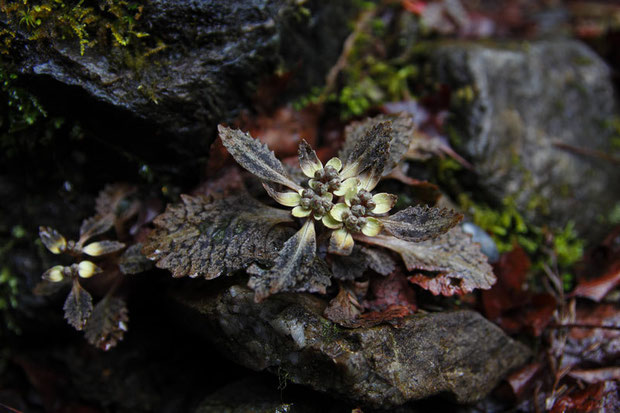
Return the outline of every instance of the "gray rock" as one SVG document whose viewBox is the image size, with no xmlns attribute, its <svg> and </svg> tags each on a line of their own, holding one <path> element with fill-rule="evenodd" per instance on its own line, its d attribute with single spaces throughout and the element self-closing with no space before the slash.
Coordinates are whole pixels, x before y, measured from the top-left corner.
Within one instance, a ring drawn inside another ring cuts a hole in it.
<svg viewBox="0 0 620 413">
<path fill-rule="evenodd" d="M 507 197 L 514 197 L 521 212 L 534 222 L 562 226 L 569 220 L 573 220 L 581 234 L 591 235 L 596 224 L 612 210 L 620 192 L 620 169 L 618 165 L 618 154 L 613 155 L 611 138 L 614 133 L 610 124 L 616 109 L 609 67 L 590 49 L 580 42 L 569 40 L 556 40 L 527 43 L 490 45 L 474 43 L 453 43 L 440 45 L 432 53 L 432 60 L 438 80 L 450 86 L 453 91 L 452 108 L 455 115 L 448 126 L 461 153 L 473 161 L 482 187 L 498 200 Z"/>
<path fill-rule="evenodd" d="M 355 11 L 348 0 L 339 4 L 322 1 L 301 2 L 292 0 L 247 0 L 241 1 L 151 0 L 146 3 L 142 20 L 152 38 L 160 39 L 166 47 L 133 63 L 126 55 L 135 52 L 117 47 L 88 48 L 82 57 L 77 40 L 53 38 L 46 42 L 26 43 L 17 57 L 19 71 L 38 80 L 51 78 L 65 86 L 74 86 L 96 99 L 157 126 L 172 135 L 209 141 L 218 123 L 232 120 L 239 110 L 249 105 L 257 84 L 263 76 L 272 74 L 278 66 L 294 72 L 293 78 L 307 88 L 322 79 L 339 54 L 342 41 L 348 32 L 347 21 Z M 0 27 L 7 25 L 1 16 Z"/>
<path fill-rule="evenodd" d="M 253 300 L 253 292 L 244 286 L 234 285 L 216 292 L 194 291 L 180 298 L 180 302 L 199 313 L 194 321 L 200 331 L 231 359 L 254 370 L 267 370 L 284 375 L 291 381 L 374 408 L 389 408 L 414 400 L 445 392 L 454 396 L 458 402 L 467 403 L 483 398 L 509 370 L 525 362 L 529 355 L 527 348 L 509 338 L 497 327 L 475 312 L 463 311 L 418 315 L 407 318 L 399 329 L 385 324 L 371 328 L 343 329 L 321 316 L 327 303 L 314 296 L 303 294 L 278 294 L 257 305 Z"/>
</svg>

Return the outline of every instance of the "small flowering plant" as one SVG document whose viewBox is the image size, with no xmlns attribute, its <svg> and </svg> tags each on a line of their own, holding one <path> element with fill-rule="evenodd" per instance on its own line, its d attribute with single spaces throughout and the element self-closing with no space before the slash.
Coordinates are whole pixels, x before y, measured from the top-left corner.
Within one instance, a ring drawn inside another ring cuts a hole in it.
<svg viewBox="0 0 620 413">
<path fill-rule="evenodd" d="M 415 279 L 409 280 L 433 291 L 448 295 L 466 293 L 476 288 L 489 288 L 494 281 L 491 269 L 476 243 L 456 226 L 463 216 L 455 211 L 426 206 L 411 206 L 390 214 L 397 201 L 397 195 L 374 191 L 380 180 L 395 169 L 413 141 L 413 120 L 407 114 L 394 117 L 381 116 L 350 124 L 345 131 L 346 139 L 339 155 L 323 163 L 303 139 L 299 146 L 299 171 L 286 169 L 267 146 L 242 131 L 220 126 L 219 135 L 223 144 L 236 161 L 260 180 L 268 195 L 287 209 L 271 207 L 258 201 L 243 190 L 242 182 L 236 174 L 233 192 L 211 192 L 206 195 L 181 195 L 181 202 L 168 205 L 165 212 L 153 221 L 154 227 L 141 251 L 160 268 L 170 270 L 174 277 L 203 277 L 209 280 L 244 270 L 249 276 L 248 286 L 253 290 L 257 302 L 279 292 L 307 292 L 324 294 L 334 278 L 345 283 L 363 276 L 367 268 L 385 276 L 398 272 L 422 270 L 436 274 L 414 273 Z M 391 253 L 387 249 L 400 255 L 404 266 L 398 269 Z"/>
<path fill-rule="evenodd" d="M 348 142 L 340 155 L 323 164 L 306 141 L 302 140 L 299 149 L 299 165 L 306 179 L 300 182 L 296 181 L 269 149 L 246 133 L 221 126 L 219 131 L 223 144 L 238 163 L 261 180 L 268 194 L 281 205 L 292 208 L 289 214 L 303 221 L 300 230 L 284 244 L 271 268 L 265 269 L 253 264 L 247 271 L 253 275 L 249 284 L 257 293 L 258 300 L 286 288 L 291 283 L 282 280 L 302 280 L 308 273 L 312 273 L 311 266 L 316 265 L 317 245 L 317 231 L 330 231 L 327 252 L 343 256 L 351 254 L 356 238 L 363 239 L 385 233 L 410 242 L 418 242 L 441 235 L 458 223 L 463 216 L 455 212 L 426 207 L 409 207 L 391 216 L 387 215 L 398 199 L 394 194 L 372 192 L 383 175 L 389 172 L 403 156 L 402 145 L 392 147 L 393 133 L 390 120 L 376 123 L 356 136 L 355 142 Z"/>
</svg>

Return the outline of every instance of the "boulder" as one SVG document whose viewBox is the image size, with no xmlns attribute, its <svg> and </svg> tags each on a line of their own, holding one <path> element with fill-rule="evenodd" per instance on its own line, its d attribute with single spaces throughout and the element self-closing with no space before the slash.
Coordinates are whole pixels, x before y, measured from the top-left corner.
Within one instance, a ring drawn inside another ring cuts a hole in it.
<svg viewBox="0 0 620 413">
<path fill-rule="evenodd" d="M 370 328 L 344 329 L 321 316 L 327 303 L 309 294 L 277 294 L 260 303 L 255 303 L 253 292 L 244 286 L 231 285 L 214 292 L 212 286 L 209 292 L 196 289 L 179 297 L 179 301 L 190 309 L 192 323 L 230 359 L 254 370 L 268 370 L 284 376 L 289 380 L 350 401 L 374 408 L 391 408 L 410 401 L 442 393 L 451 394 L 459 403 L 469 403 L 484 397 L 508 372 L 526 361 L 530 353 L 526 347 L 508 337 L 496 326 L 474 311 L 461 311 L 421 314 L 408 317 L 396 328 L 390 325 L 381 325 Z"/>
<path fill-rule="evenodd" d="M 101 45 L 87 48 L 82 56 L 78 39 L 49 38 L 44 41 L 25 42 L 28 32 L 18 32 L 24 27 L 6 22 L 6 16 L 0 17 L 0 28 L 11 26 L 20 35 L 14 42 L 23 41 L 25 46 L 14 50 L 18 71 L 43 88 L 42 84 L 53 78 L 56 98 L 71 92 L 71 97 L 84 95 L 119 112 L 162 130 L 175 137 L 185 137 L 187 141 L 202 140 L 209 144 L 218 123 L 232 120 L 241 109 L 249 106 L 257 85 L 264 77 L 272 74 L 279 68 L 293 73 L 292 79 L 308 90 L 320 81 L 339 55 L 342 42 L 349 32 L 347 21 L 356 13 L 349 1 L 336 4 L 324 1 L 301 2 L 289 0 L 200 1 L 190 0 L 150 0 L 145 6 L 140 22 L 148 29 L 149 39 L 157 39 L 159 45 L 146 50 Z"/>
<path fill-rule="evenodd" d="M 562 226 L 572 219 L 581 235 L 591 236 L 602 217 L 607 217 L 617 201 L 620 190 L 620 174 L 618 148 L 614 148 L 611 139 L 615 132 L 612 126 L 616 109 L 610 69 L 596 53 L 580 42 L 572 40 L 552 40 L 513 44 L 487 44 L 464 42 L 442 44 L 433 50 L 431 60 L 437 80 L 452 90 L 451 109 L 454 116 L 449 120 L 447 128 L 458 151 L 473 162 L 481 186 L 498 200 L 510 197 L 515 200 L 520 211 L 533 222 Z"/>
</svg>

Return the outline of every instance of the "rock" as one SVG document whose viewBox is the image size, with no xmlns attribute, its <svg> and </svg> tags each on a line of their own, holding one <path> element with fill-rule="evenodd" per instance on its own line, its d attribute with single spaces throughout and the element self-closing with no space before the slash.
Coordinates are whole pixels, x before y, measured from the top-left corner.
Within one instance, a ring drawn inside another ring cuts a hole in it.
<svg viewBox="0 0 620 413">
<path fill-rule="evenodd" d="M 347 21 L 355 11 L 347 1 L 337 5 L 322 1 L 302 2 L 290 0 L 248 0 L 231 2 L 226 0 L 205 2 L 189 0 L 152 0 L 147 2 L 140 22 L 148 28 L 149 38 L 159 39 L 164 46 L 153 51 L 107 46 L 86 48 L 82 57 L 77 39 L 50 38 L 43 42 L 26 42 L 23 48 L 16 51 L 17 66 L 22 75 L 30 75 L 32 81 L 43 81 L 50 78 L 63 85 L 60 89 L 63 95 L 76 88 L 99 102 L 104 102 L 122 112 L 155 125 L 173 136 L 209 142 L 218 123 L 232 120 L 239 109 L 247 107 L 261 77 L 272 74 L 278 66 L 294 72 L 293 78 L 306 88 L 320 80 L 339 55 L 342 41 L 348 32 Z M 0 28 L 7 26 L 4 14 L 0 20 Z M 19 31 L 20 26 L 13 23 L 12 28 Z M 24 32 L 21 38 L 22 42 L 29 34 Z"/>
<path fill-rule="evenodd" d="M 403 321 L 401 328 L 384 325 L 371 328 L 343 329 L 321 316 L 326 305 L 321 299 L 307 294 L 278 294 L 257 305 L 253 300 L 253 292 L 244 286 L 233 285 L 214 292 L 211 282 L 209 292 L 195 290 L 179 298 L 181 303 L 193 310 L 195 327 L 231 359 L 254 370 L 265 370 L 285 375 L 289 380 L 358 403 L 375 408 L 390 408 L 414 400 L 445 392 L 454 396 L 459 403 L 468 403 L 484 397 L 509 370 L 525 362 L 529 353 L 527 348 L 509 338 L 497 327 L 475 312 L 469 311 L 446 312 L 412 316 Z"/>
<path fill-rule="evenodd" d="M 474 162 L 480 185 L 498 200 L 508 197 L 514 198 L 520 211 L 533 222 L 562 226 L 572 219 L 581 235 L 592 236 L 597 223 L 612 210 L 620 192 L 620 173 L 618 152 L 614 156 L 611 137 L 614 133 L 611 124 L 616 108 L 609 68 L 595 53 L 582 43 L 570 39 L 527 43 L 490 45 L 469 42 L 444 44 L 433 50 L 431 59 L 438 80 L 453 90 L 451 106 L 454 115 L 448 126 L 458 151 Z"/>
</svg>

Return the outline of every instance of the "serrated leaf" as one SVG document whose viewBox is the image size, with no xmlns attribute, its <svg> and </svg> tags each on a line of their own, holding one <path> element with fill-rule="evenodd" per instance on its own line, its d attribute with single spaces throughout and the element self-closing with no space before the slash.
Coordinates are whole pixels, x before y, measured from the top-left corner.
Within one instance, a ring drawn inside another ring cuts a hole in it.
<svg viewBox="0 0 620 413">
<path fill-rule="evenodd" d="M 119 259 L 118 264 L 121 273 L 128 275 L 141 273 L 149 270 L 153 267 L 153 263 L 141 252 L 143 245 L 142 243 L 138 243 L 131 246 L 123 253 Z"/>
<path fill-rule="evenodd" d="M 325 288 L 329 283 L 329 272 L 324 264 L 316 260 L 316 237 L 313 219 L 308 219 L 299 231 L 286 241 L 275 260 L 273 266 L 268 269 L 261 268 L 255 264 L 247 270 L 251 275 L 248 286 L 255 291 L 255 299 L 258 303 L 271 295 L 279 292 L 290 291 L 300 292 L 304 291 L 325 293 Z"/>
<path fill-rule="evenodd" d="M 452 210 L 417 205 L 419 206 L 409 207 L 393 215 L 386 217 L 378 218 L 383 225 L 384 231 L 389 234 L 401 239 L 412 242 L 417 242 L 422 241 L 436 237 L 445 233 L 460 222 L 463 217 L 463 215 Z"/>
<path fill-rule="evenodd" d="M 106 297 L 99 302 L 94 308 L 92 314 L 84 328 L 86 340 L 92 345 L 106 351 L 116 346 L 118 342 L 122 340 L 127 329 L 129 319 L 126 304 L 123 299 L 116 297 Z"/>
<path fill-rule="evenodd" d="M 391 121 L 377 123 L 369 127 L 364 133 L 357 136 L 354 144 L 351 142 L 345 142 L 345 147 L 339 159 L 344 159 L 344 165 L 340 175 L 342 179 L 358 176 L 363 172 L 370 177 L 381 177 L 389 159 L 390 143 L 392 139 L 392 132 Z"/>
<path fill-rule="evenodd" d="M 473 242 L 470 235 L 463 232 L 460 227 L 456 227 L 443 235 L 434 239 L 415 243 L 389 236 L 380 235 L 375 237 L 356 237 L 360 241 L 384 247 L 392 250 L 400 254 L 408 270 L 422 270 L 440 272 L 437 276 L 428 278 L 442 279 L 442 285 L 450 284 L 452 288 L 444 291 L 438 290 L 432 290 L 446 295 L 463 294 L 470 292 L 477 288 L 488 289 L 495 283 L 496 279 L 486 257 L 480 250 L 479 244 Z"/>
<path fill-rule="evenodd" d="M 407 152 L 414 135 L 415 126 L 413 118 L 410 114 L 404 113 L 397 116 L 380 115 L 360 121 L 350 123 L 345 129 L 345 143 L 340 153 L 340 158 L 345 159 L 347 154 L 352 151 L 355 143 L 360 140 L 369 129 L 377 123 L 390 121 L 392 125 L 392 138 L 389 150 L 389 156 L 382 174 L 384 176 L 390 173 L 398 164 L 403 158 Z"/>
<path fill-rule="evenodd" d="M 65 318 L 69 324 L 73 326 L 77 330 L 82 330 L 86 324 L 93 310 L 92 297 L 86 290 L 82 288 L 78 281 L 74 280 L 72 288 L 64 304 L 64 308 Z"/>
<path fill-rule="evenodd" d="M 253 138 L 249 134 L 220 125 L 218 127 L 219 135 L 223 144 L 236 161 L 247 170 L 263 180 L 281 184 L 297 191 L 302 188 L 290 177 L 283 165 L 269 148 L 258 140 Z"/>
<path fill-rule="evenodd" d="M 369 267 L 373 270 L 382 275 L 387 275 L 394 271 L 396 264 L 389 254 L 376 248 L 371 248 L 355 245 L 351 254 L 347 256 L 333 255 L 331 262 L 331 267 L 334 277 L 340 280 L 345 281 L 353 280 L 362 276 Z"/>
<path fill-rule="evenodd" d="M 108 231 L 114 224 L 114 219 L 112 215 L 97 215 L 92 217 L 85 219 L 82 223 L 80 230 L 80 238 L 79 243 L 82 244 L 91 238 L 104 233 Z"/>
<path fill-rule="evenodd" d="M 128 209 L 131 209 L 132 203 L 130 202 L 124 202 L 129 197 L 137 191 L 136 187 L 126 184 L 117 184 L 119 183 L 106 185 L 102 191 L 100 191 L 96 200 L 96 214 L 102 217 L 107 215 L 118 216 L 125 215 Z"/>
<path fill-rule="evenodd" d="M 104 240 L 89 244 L 82 248 L 82 252 L 90 256 L 99 256 L 113 253 L 125 248 L 125 244 L 121 242 L 108 240 Z"/>
<path fill-rule="evenodd" d="M 150 259 L 156 261 L 156 267 L 172 271 L 174 277 L 189 276 L 193 277 L 202 276 L 209 279 L 244 268 L 255 262 L 266 262 L 273 259 L 291 231 L 287 228 L 277 225 L 283 223 L 292 223 L 292 217 L 289 212 L 264 205 L 244 193 L 239 195 L 212 201 L 207 198 L 182 195 L 182 202 L 168 206 L 165 212 L 154 220 L 156 228 L 150 235 L 143 248 L 143 253 Z"/>
<path fill-rule="evenodd" d="M 50 227 L 45 227 L 41 226 L 43 227 L 39 227 L 39 236 L 42 242 L 49 251 L 55 254 L 58 254 L 64 251 L 67 245 L 67 242 L 63 235 L 56 230 Z"/>
</svg>

